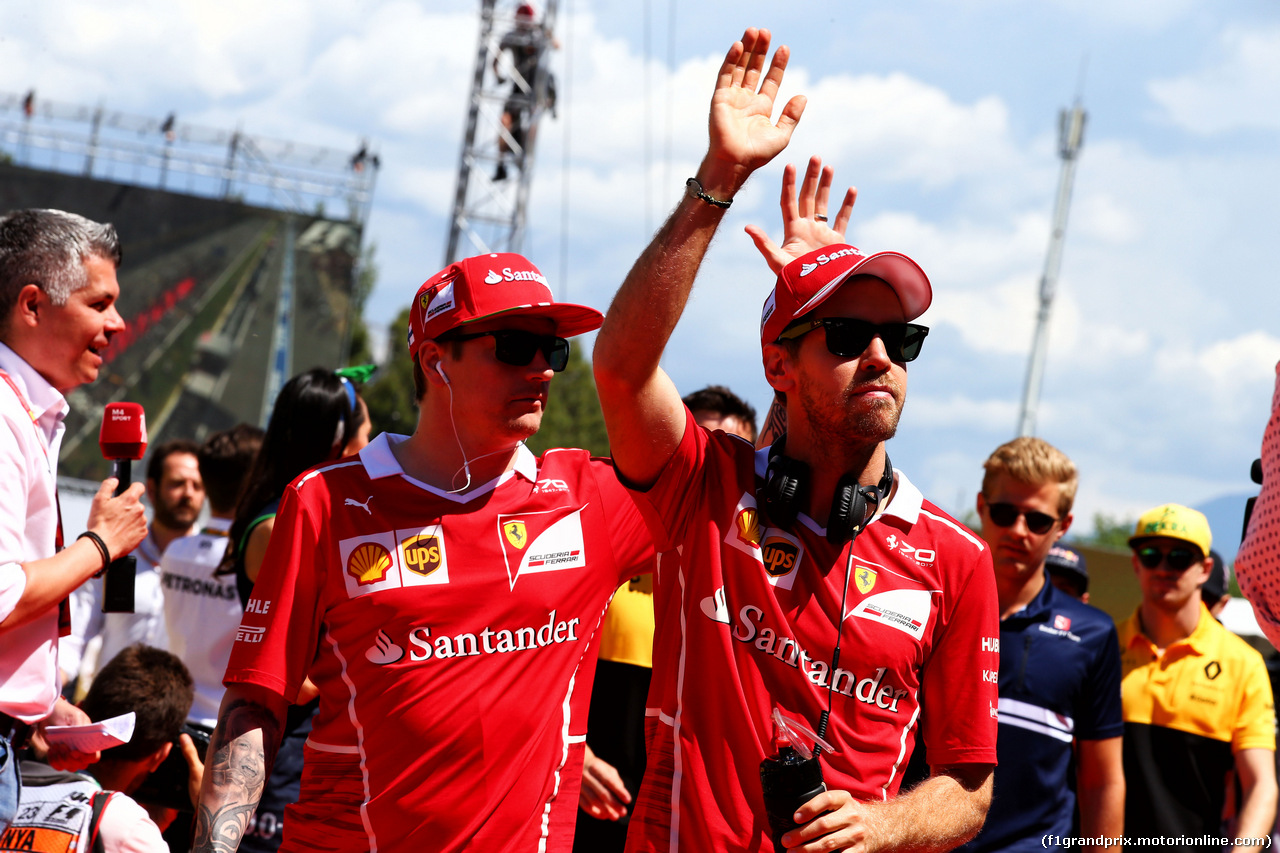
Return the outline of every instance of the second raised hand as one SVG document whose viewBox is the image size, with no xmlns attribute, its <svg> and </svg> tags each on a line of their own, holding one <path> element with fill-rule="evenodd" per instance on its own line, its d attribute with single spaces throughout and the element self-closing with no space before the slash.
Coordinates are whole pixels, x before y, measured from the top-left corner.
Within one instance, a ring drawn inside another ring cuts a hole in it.
<svg viewBox="0 0 1280 853">
<path fill-rule="evenodd" d="M 771 160 L 786 147 L 805 107 L 806 99 L 798 94 L 786 103 L 776 124 L 772 120 L 773 109 L 789 56 L 789 49 L 784 45 L 776 50 L 766 72 L 762 75 L 771 37 L 768 30 L 751 28 L 730 49 L 720 70 L 712 100 L 709 120 L 710 144 L 707 161 L 700 176 L 705 187 L 730 194 L 738 189 L 751 173 Z"/>
<path fill-rule="evenodd" d="M 763 229 L 756 225 L 747 225 L 745 229 L 774 273 L 778 274 L 786 264 L 811 251 L 832 244 L 845 242 L 845 234 L 857 196 L 856 188 L 848 187 L 840 208 L 833 220 L 827 220 L 830 191 L 833 181 L 834 171 L 831 166 L 823 167 L 821 158 L 815 155 L 809 160 L 804 180 L 797 193 L 795 165 L 789 164 L 784 168 L 780 205 L 783 223 L 783 242 L 781 246 L 774 244 Z"/>
</svg>

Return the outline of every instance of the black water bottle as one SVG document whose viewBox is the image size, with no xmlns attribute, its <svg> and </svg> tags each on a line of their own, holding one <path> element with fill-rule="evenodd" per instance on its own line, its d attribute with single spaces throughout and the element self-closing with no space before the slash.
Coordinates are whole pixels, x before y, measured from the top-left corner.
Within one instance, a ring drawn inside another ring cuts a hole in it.
<svg viewBox="0 0 1280 853">
<path fill-rule="evenodd" d="M 765 758 L 760 765 L 760 775 L 767 817 L 770 826 L 775 853 L 786 853 L 780 837 L 799 826 L 793 820 L 794 813 L 804 804 L 826 790 L 820 763 L 817 755 L 806 758 L 792 746 L 780 746 L 773 756 Z"/>
</svg>

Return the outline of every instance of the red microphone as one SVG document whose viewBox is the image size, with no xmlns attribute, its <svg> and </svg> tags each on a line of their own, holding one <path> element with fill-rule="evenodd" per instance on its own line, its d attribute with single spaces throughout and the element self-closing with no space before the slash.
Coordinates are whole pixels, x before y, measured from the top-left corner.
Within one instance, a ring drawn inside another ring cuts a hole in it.
<svg viewBox="0 0 1280 853">
<path fill-rule="evenodd" d="M 147 436 L 144 410 L 140 404 L 128 402 L 109 403 L 104 410 L 99 442 L 104 458 L 123 464 L 124 471 L 128 471 L 129 460 L 140 460 L 146 452 Z M 128 487 L 128 482 L 122 482 L 118 494 Z"/>
<path fill-rule="evenodd" d="M 99 442 L 104 458 L 113 461 L 113 475 L 119 479 L 114 495 L 119 496 L 131 485 L 131 461 L 141 459 L 146 452 L 147 439 L 144 410 L 140 404 L 128 402 L 109 403 L 104 410 Z M 118 556 L 108 567 L 104 579 L 102 610 L 107 612 L 134 613 L 135 607 L 136 558 L 131 555 Z"/>
</svg>

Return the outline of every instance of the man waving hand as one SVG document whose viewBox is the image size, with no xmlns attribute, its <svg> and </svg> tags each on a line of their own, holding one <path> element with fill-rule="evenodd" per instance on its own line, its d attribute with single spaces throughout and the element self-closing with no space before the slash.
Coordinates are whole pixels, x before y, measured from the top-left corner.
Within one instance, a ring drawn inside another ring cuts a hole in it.
<svg viewBox="0 0 1280 853">
<path fill-rule="evenodd" d="M 789 100 L 776 124 L 770 119 L 789 53 L 780 46 L 765 73 L 770 34 L 750 28 L 725 57 L 710 106 L 710 147 L 685 197 L 634 266 L 617 294 L 596 343 L 594 369 L 617 470 L 635 494 L 659 551 L 680 553 L 678 565 L 662 564 L 655 578 L 656 637 L 647 774 L 633 816 L 627 851 L 802 850 L 948 849 L 977 833 L 989 802 L 996 736 L 997 619 L 989 553 L 983 542 L 926 500 L 885 454 L 905 401 L 907 363 L 918 356 L 928 328 L 913 323 L 932 300 L 928 279 L 916 264 L 898 252 L 867 253 L 839 242 L 825 247 L 794 238 L 802 232 L 839 241 L 838 230 L 795 227 L 800 213 L 824 223 L 827 184 L 816 197 L 809 177 L 793 215 L 783 197 L 789 239 L 765 254 L 779 275 L 762 313 L 761 342 L 766 379 L 785 401 L 787 434 L 759 453 L 743 440 L 698 428 L 659 363 L 711 239 L 732 199 L 750 175 L 784 149 L 805 105 L 801 96 Z M 796 808 L 790 831 L 769 827 L 758 767 L 777 748 L 774 710 L 818 730 L 835 748 L 819 757 L 828 790 Z M 923 736 L 933 776 L 905 796 L 897 793 L 913 744 Z M 934 709 L 917 735 L 922 692 Z M 842 230 L 854 198 L 850 191 L 834 223 Z"/>
</svg>

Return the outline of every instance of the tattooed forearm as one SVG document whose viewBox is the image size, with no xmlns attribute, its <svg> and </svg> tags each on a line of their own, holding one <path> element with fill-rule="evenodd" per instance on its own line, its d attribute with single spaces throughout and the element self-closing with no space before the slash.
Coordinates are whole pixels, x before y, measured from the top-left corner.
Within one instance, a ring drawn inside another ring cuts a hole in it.
<svg viewBox="0 0 1280 853">
<path fill-rule="evenodd" d="M 226 707 L 213 734 L 201 789 L 201 799 L 197 816 L 193 853 L 231 853 L 236 850 L 260 800 L 280 742 L 281 728 L 279 719 L 263 705 L 246 700 L 235 700 Z"/>
<path fill-rule="evenodd" d="M 252 804 L 227 806 L 214 814 L 203 802 L 199 807 L 196 820 L 194 853 L 232 853 L 236 850 L 248 824 L 252 819 L 256 806 L 256 802 Z"/>
<path fill-rule="evenodd" d="M 766 416 L 756 444 L 757 448 L 761 448 L 769 446 L 786 431 L 786 411 L 776 395 Z"/>
</svg>

